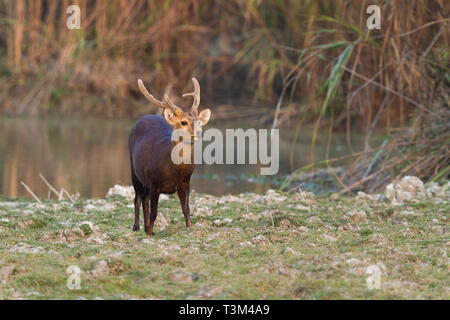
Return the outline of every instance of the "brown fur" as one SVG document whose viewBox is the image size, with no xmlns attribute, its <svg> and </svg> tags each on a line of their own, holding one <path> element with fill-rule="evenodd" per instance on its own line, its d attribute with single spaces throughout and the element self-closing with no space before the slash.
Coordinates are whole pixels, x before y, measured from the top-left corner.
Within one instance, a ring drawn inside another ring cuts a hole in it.
<svg viewBox="0 0 450 320">
<path fill-rule="evenodd" d="M 141 117 L 134 126 L 129 137 L 129 145 L 132 182 L 135 190 L 135 219 L 133 230 L 136 231 L 140 229 L 139 223 L 140 205 L 143 207 L 145 231 L 149 236 L 153 235 L 154 223 L 157 217 L 157 208 L 160 193 L 169 194 L 178 193 L 187 228 L 191 226 L 189 203 L 190 179 L 195 168 L 195 164 L 182 164 L 176 165 L 172 162 L 171 155 L 172 149 L 178 142 L 170 141 L 174 129 L 187 130 L 192 138 L 201 138 L 201 126 L 209 122 L 210 110 L 206 109 L 198 113 L 196 107 L 187 114 L 177 107 L 173 108 L 165 107 L 163 102 L 154 99 L 145 89 L 144 93 L 154 103 L 164 107 L 164 117 L 155 115 L 149 115 Z"/>
</svg>

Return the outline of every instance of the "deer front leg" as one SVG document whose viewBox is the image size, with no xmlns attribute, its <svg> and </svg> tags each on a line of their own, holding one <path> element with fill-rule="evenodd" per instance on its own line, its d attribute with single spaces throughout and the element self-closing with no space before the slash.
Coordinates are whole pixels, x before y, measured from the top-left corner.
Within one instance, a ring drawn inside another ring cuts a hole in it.
<svg viewBox="0 0 450 320">
<path fill-rule="evenodd" d="M 144 218 L 144 229 L 147 234 L 148 234 L 150 224 L 150 220 L 149 201 L 149 192 L 145 192 L 142 199 L 142 203 Z"/>
<path fill-rule="evenodd" d="M 142 198 L 140 194 L 136 192 L 135 198 L 134 200 L 135 218 L 134 224 L 133 227 L 133 231 L 138 231 L 140 228 L 139 220 L 140 208 L 142 200 Z"/>
<path fill-rule="evenodd" d="M 186 225 L 186 227 L 190 227 L 192 224 L 190 219 L 189 198 L 189 191 L 190 187 L 188 183 L 180 185 L 177 189 L 178 194 L 180 201 L 180 202 L 185 219 Z"/>
<path fill-rule="evenodd" d="M 147 234 L 147 235 L 151 236 L 153 235 L 153 231 L 154 223 L 157 217 L 157 212 L 159 197 L 160 193 L 158 188 L 152 186 L 150 189 L 150 211 L 151 209 L 150 217 L 149 228 Z"/>
</svg>

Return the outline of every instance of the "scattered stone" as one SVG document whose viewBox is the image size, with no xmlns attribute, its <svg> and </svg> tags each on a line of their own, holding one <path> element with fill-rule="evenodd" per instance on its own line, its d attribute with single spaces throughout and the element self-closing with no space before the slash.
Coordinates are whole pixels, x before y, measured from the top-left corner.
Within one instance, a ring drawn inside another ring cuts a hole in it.
<svg viewBox="0 0 450 320">
<path fill-rule="evenodd" d="M 359 259 L 355 258 L 351 258 L 347 260 L 346 259 L 346 263 L 349 265 L 354 266 L 358 265 L 362 263 Z"/>
<path fill-rule="evenodd" d="M 303 211 L 311 212 L 309 211 L 311 211 L 311 207 L 304 206 L 300 204 L 299 204 L 295 206 L 296 210 Z"/>
<path fill-rule="evenodd" d="M 301 226 L 298 228 L 300 232 L 306 233 L 310 231 L 309 230 L 308 228 L 304 226 Z"/>
<path fill-rule="evenodd" d="M 102 260 L 100 262 L 99 260 L 95 267 L 91 272 L 92 276 L 95 277 L 100 277 L 105 276 L 110 274 L 110 270 L 106 261 Z"/>
<path fill-rule="evenodd" d="M 399 205 L 410 202 L 418 202 L 426 200 L 428 198 L 428 194 L 423 183 L 419 178 L 412 176 L 404 176 L 400 181 L 396 181 L 390 184 L 386 187 L 385 192 L 386 197 L 390 200 L 393 205 Z"/>
<path fill-rule="evenodd" d="M 92 240 L 92 241 L 97 243 L 101 245 L 104 245 L 105 243 L 101 238 L 97 237 L 93 237 Z"/>
<path fill-rule="evenodd" d="M 46 253 L 51 254 L 58 256 L 61 256 L 61 254 L 55 250 L 52 249 L 50 250 Z"/>
<path fill-rule="evenodd" d="M 111 254 L 109 256 L 113 258 L 118 258 L 122 256 L 124 252 L 123 249 L 122 251 L 118 251 Z"/>
<path fill-rule="evenodd" d="M 121 196 L 125 198 L 130 201 L 134 199 L 135 195 L 134 188 L 133 186 L 128 186 L 114 185 L 114 187 L 110 188 L 107 193 L 106 197 L 111 197 L 116 195 Z M 168 195 L 162 194 L 161 194 L 159 198 L 159 201 L 164 201 L 169 199 Z"/>
<path fill-rule="evenodd" d="M 154 226 L 160 230 L 164 230 L 166 227 L 170 225 L 171 221 L 168 215 L 161 212 L 158 212 L 158 215 L 156 220 Z"/>
<path fill-rule="evenodd" d="M 289 228 L 291 225 L 291 223 L 289 219 L 282 219 L 279 223 L 279 227 L 283 229 L 289 229 Z"/>
<path fill-rule="evenodd" d="M 211 216 L 215 214 L 215 212 L 211 209 L 209 207 L 203 206 L 195 206 L 194 209 L 192 213 L 192 216 Z"/>
<path fill-rule="evenodd" d="M 296 251 L 289 247 L 287 247 L 286 249 L 285 247 L 284 254 L 287 255 L 299 256 L 300 254 Z"/>
<path fill-rule="evenodd" d="M 178 269 L 173 272 L 171 279 L 176 282 L 190 283 L 194 281 L 198 280 L 198 275 L 193 274 L 188 271 L 189 270 L 183 269 Z"/>
<path fill-rule="evenodd" d="M 365 192 L 360 191 L 357 193 L 356 200 L 369 201 L 373 200 L 373 197 L 370 195 L 365 193 Z"/>
<path fill-rule="evenodd" d="M 84 206 L 84 210 L 87 211 L 95 211 L 99 210 L 99 208 L 91 204 L 88 204 Z"/>
<path fill-rule="evenodd" d="M 332 242 L 336 241 L 338 239 L 334 237 L 327 234 L 323 234 L 322 237 L 326 240 Z"/>
<path fill-rule="evenodd" d="M 154 240 L 149 238 L 144 238 L 142 241 L 142 243 L 147 244 L 154 244 Z"/>
<path fill-rule="evenodd" d="M 263 242 L 267 242 L 267 238 L 263 235 L 259 235 L 253 238 L 254 243 L 255 242 L 259 242 L 259 243 Z"/>
<path fill-rule="evenodd" d="M 121 196 L 127 199 L 128 200 L 134 200 L 135 194 L 134 189 L 132 186 L 128 186 L 114 185 L 115 186 L 109 189 L 107 194 L 106 197 L 111 197 L 116 195 Z"/>
<path fill-rule="evenodd" d="M 31 253 L 35 254 L 37 253 L 41 253 L 45 252 L 45 249 L 41 247 L 33 247 L 23 242 L 21 242 L 11 247 L 9 251 L 12 252 L 27 253 Z"/>
<path fill-rule="evenodd" d="M 450 181 L 449 181 L 441 187 L 438 183 L 434 182 L 427 184 L 426 189 L 427 192 L 429 196 L 433 197 L 433 201 L 436 203 L 447 203 L 450 198 Z"/>
<path fill-rule="evenodd" d="M 244 214 L 243 217 L 244 219 L 249 220 L 256 220 L 259 218 L 253 213 L 247 213 L 249 214 Z"/>
<path fill-rule="evenodd" d="M 217 287 L 211 286 L 207 284 L 202 284 L 199 288 L 198 292 L 195 294 L 187 297 L 188 300 L 195 299 L 207 299 L 219 294 L 222 292 L 222 287 Z"/>
<path fill-rule="evenodd" d="M 273 189 L 269 189 L 264 196 L 263 196 L 258 200 L 261 200 L 269 204 L 282 202 L 287 200 L 287 197 L 284 196 L 279 194 L 274 190 Z"/>
<path fill-rule="evenodd" d="M 320 218 L 316 216 L 313 216 L 307 219 L 308 223 L 315 224 L 315 223 L 320 224 L 322 224 L 323 223 L 321 219 Z"/>
<path fill-rule="evenodd" d="M 168 250 L 179 251 L 181 250 L 181 247 L 177 244 L 171 244 L 164 247 L 164 248 Z"/>
<path fill-rule="evenodd" d="M 365 212 L 361 210 L 352 210 L 348 212 L 347 211 L 346 216 L 347 216 L 354 221 L 357 222 L 365 221 L 367 218 L 367 216 Z"/>
<path fill-rule="evenodd" d="M 9 277 L 14 271 L 16 267 L 16 265 L 12 264 L 13 265 L 5 266 L 0 268 L 0 283 L 5 284 L 6 284 L 7 281 Z"/>
<path fill-rule="evenodd" d="M 9 208 L 13 207 L 17 207 L 20 203 L 16 202 L 2 202 L 1 201 L 0 206 L 5 207 L 9 207 Z"/>
</svg>

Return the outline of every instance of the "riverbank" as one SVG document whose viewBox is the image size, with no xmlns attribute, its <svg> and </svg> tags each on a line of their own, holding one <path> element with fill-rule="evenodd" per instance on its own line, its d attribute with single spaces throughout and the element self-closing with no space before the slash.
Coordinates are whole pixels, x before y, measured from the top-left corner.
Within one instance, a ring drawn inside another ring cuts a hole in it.
<svg viewBox="0 0 450 320">
<path fill-rule="evenodd" d="M 34 201 L 0 198 L 0 299 L 250 299 L 449 299 L 448 275 L 449 269 L 448 251 L 450 244 L 448 225 L 450 192 L 448 183 L 444 187 L 436 185 L 429 187 L 425 196 L 412 203 L 404 203 L 397 192 L 394 196 L 360 194 L 356 197 L 317 197 L 307 191 L 283 194 L 270 190 L 265 195 L 245 194 L 218 197 L 194 193 L 191 197 L 192 228 L 186 230 L 178 199 L 173 196 L 161 198 L 154 238 L 147 237 L 142 230 L 132 233 L 133 216 L 132 194 L 112 191 L 106 199 L 44 200 L 40 204 Z M 80 289 L 69 290 L 67 284 L 77 286 L 74 277 L 76 268 L 80 269 Z M 376 287 L 379 274 L 379 289 L 368 289 Z"/>
</svg>

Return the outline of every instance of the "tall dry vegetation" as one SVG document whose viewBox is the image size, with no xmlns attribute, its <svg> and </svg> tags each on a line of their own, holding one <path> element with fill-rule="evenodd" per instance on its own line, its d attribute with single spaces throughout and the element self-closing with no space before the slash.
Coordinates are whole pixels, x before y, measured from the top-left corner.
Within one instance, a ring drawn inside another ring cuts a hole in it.
<svg viewBox="0 0 450 320">
<path fill-rule="evenodd" d="M 142 76 L 155 92 L 184 90 L 193 74 L 201 80 L 204 101 L 272 106 L 273 126 L 289 121 L 296 126 L 295 137 L 299 135 L 304 121 L 314 122 L 313 146 L 320 126 L 328 125 L 331 135 L 335 126 L 345 126 L 351 146 L 351 127 L 358 126 L 366 130 L 366 151 L 370 149 L 370 137 L 376 127 L 384 128 L 387 135 L 414 122 L 411 118 L 423 122 L 427 128 L 438 127 L 440 133 L 432 133 L 448 143 L 449 109 L 449 7 L 445 0 L 412 1 L 404 0 L 380 2 L 382 17 L 381 30 L 368 31 L 366 27 L 366 9 L 372 2 L 368 1 L 288 0 L 284 1 L 236 0 L 188 0 L 184 1 L 156 0 L 81 0 L 73 1 L 29 0 L 5 0 L 0 3 L 1 45 L 0 82 L 0 111 L 19 114 L 88 114 L 112 116 L 131 116 L 148 111 L 148 106 L 137 92 L 136 79 Z M 80 5 L 82 13 L 82 30 L 70 31 L 65 27 L 68 3 Z M 435 169 L 448 167 L 448 157 L 445 153 Z M 351 173 L 352 179 L 360 179 L 357 174 Z"/>
</svg>

